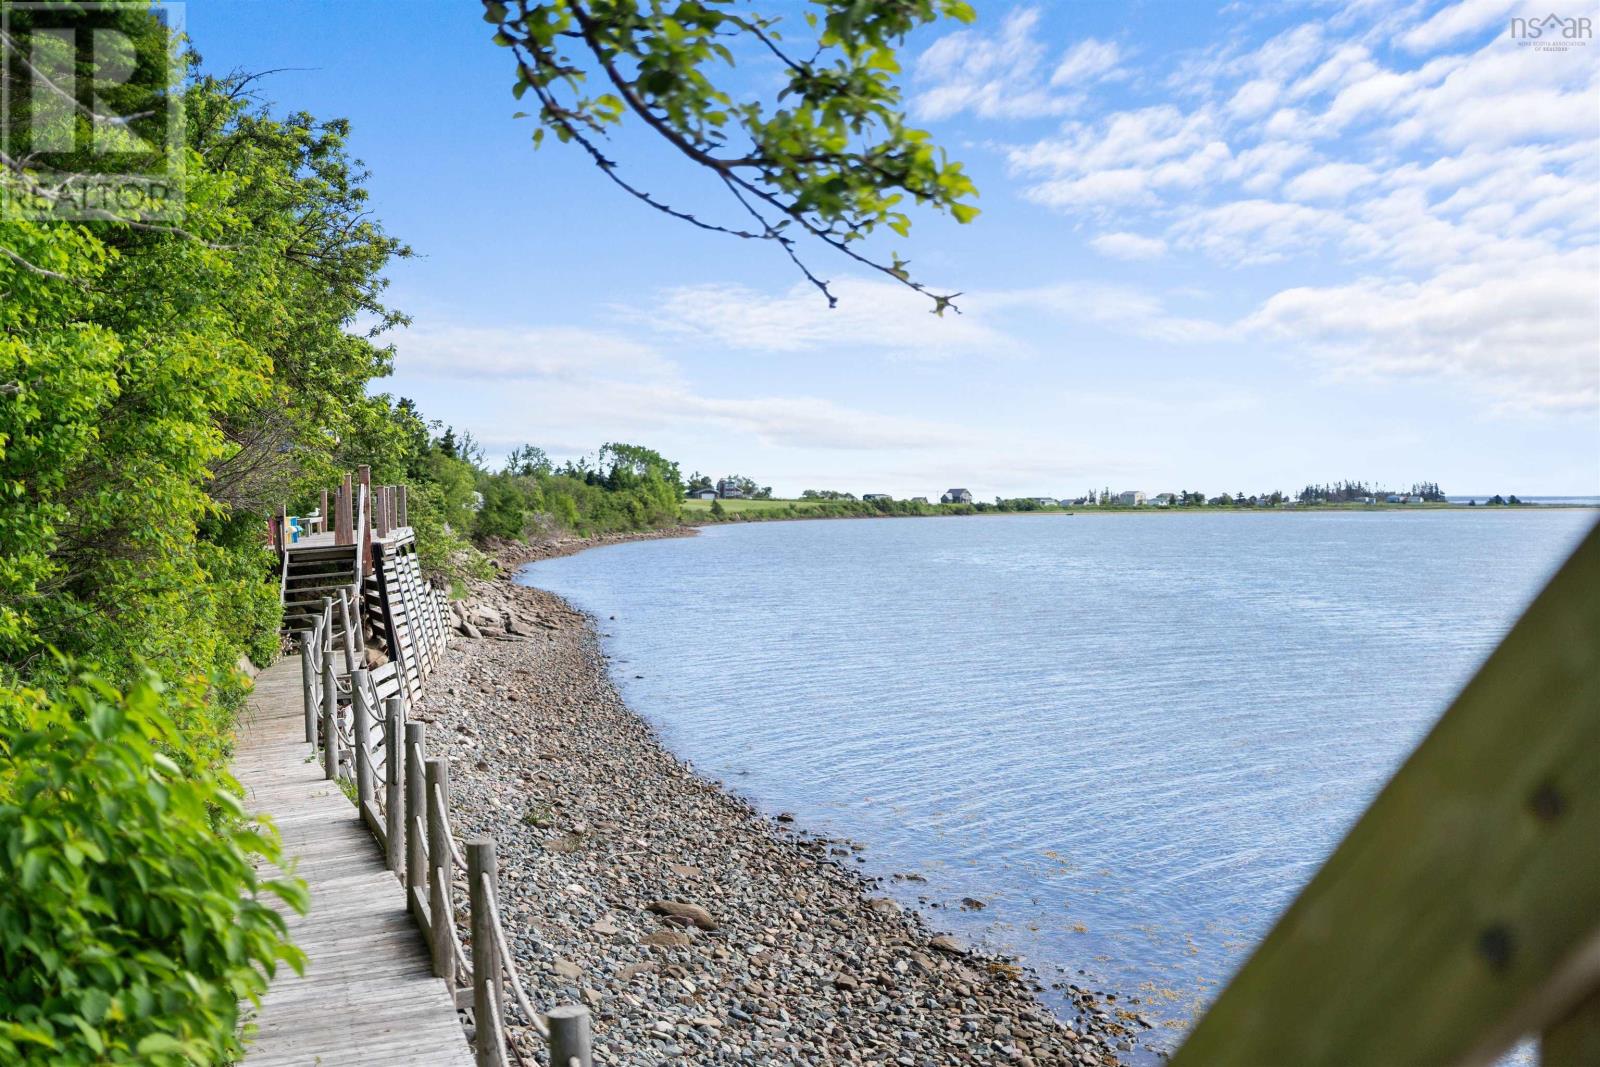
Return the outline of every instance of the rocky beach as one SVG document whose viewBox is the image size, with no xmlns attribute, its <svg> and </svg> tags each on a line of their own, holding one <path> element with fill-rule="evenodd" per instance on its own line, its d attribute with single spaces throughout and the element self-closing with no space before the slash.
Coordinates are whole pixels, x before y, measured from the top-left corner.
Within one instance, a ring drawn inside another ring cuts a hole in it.
<svg viewBox="0 0 1600 1067">
<path fill-rule="evenodd" d="M 593 1012 L 597 1061 L 614 1064 L 707 1063 L 811 1064 L 846 1063 L 940 1067 L 949 1064 L 1111 1064 L 1133 1049 L 1133 1036 L 1144 1028 L 1136 1005 L 1072 986 L 1059 987 L 1076 1011 L 1060 1019 L 1037 1000 L 1038 979 L 1009 959 L 978 956 L 881 893 L 854 868 L 859 845 L 809 835 L 780 815 L 771 819 L 672 756 L 613 690 L 594 625 L 556 596 L 511 582 L 515 564 L 589 547 L 577 539 L 500 553 L 501 578 L 476 584 L 458 612 L 458 636 L 414 715 L 427 724 L 429 750 L 450 756 L 453 821 L 459 838 L 491 833 L 498 841 L 502 906 L 519 969 L 538 1002 L 582 1001 Z M 541 1043 L 529 1032 L 520 1040 L 524 1062 L 539 1062 Z"/>
</svg>

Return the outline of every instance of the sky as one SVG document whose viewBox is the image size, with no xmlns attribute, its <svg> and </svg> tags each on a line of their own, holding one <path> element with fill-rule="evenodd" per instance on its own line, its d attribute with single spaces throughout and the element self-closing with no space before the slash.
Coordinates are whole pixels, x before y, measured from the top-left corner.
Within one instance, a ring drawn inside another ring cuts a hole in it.
<svg viewBox="0 0 1600 1067">
<path fill-rule="evenodd" d="M 1600 41 L 1553 49 L 1511 33 L 1512 18 L 1549 15 L 1545 1 L 1297 3 L 979 3 L 977 24 L 940 23 L 917 32 L 902 51 L 906 109 L 978 182 L 983 212 L 971 225 L 920 214 L 908 239 L 874 240 L 870 252 L 907 258 L 918 279 L 961 294 L 959 315 L 932 316 L 926 301 L 818 246 L 803 251 L 841 299 L 833 311 L 774 247 L 694 230 L 636 203 L 603 179 L 581 153 L 550 141 L 538 150 L 510 92 L 513 69 L 471 0 L 189 0 L 186 27 L 208 70 L 276 71 L 261 84 L 274 107 L 352 120 L 351 149 L 370 167 L 373 212 L 419 254 L 391 269 L 390 301 L 414 320 L 395 336 L 395 373 L 375 388 L 417 400 L 426 415 L 474 434 L 492 459 L 527 441 L 564 460 L 614 440 L 652 446 L 693 472 L 746 475 L 786 496 L 808 488 L 931 496 L 960 485 L 978 496 L 1076 496 L 1094 490 L 1257 492 L 1349 478 L 1395 487 L 1435 480 L 1449 493 L 1600 494 Z M 635 129 L 608 146 L 627 177 L 711 219 L 735 219 L 711 177 Z M 740 90 L 771 95 L 778 73 L 755 62 L 731 75 Z M 1600 5 L 1561 2 L 1554 13 L 1600 23 Z M 759 0 L 759 7 L 789 13 L 799 34 L 799 0 Z"/>
</svg>

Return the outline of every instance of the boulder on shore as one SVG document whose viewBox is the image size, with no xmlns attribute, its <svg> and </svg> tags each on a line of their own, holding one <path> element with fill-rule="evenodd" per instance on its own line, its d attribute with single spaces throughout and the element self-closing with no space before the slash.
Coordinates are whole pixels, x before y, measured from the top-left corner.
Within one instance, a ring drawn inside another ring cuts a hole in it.
<svg viewBox="0 0 1600 1067">
<path fill-rule="evenodd" d="M 685 920 L 702 929 L 710 931 L 717 929 L 717 923 L 708 910 L 696 904 L 661 899 L 653 902 L 649 905 L 649 910 L 656 913 Z"/>
</svg>

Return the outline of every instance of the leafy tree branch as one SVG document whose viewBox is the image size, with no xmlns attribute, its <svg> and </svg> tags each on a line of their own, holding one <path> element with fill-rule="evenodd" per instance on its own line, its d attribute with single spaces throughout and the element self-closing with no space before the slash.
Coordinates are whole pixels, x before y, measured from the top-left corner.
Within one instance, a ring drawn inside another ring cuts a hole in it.
<svg viewBox="0 0 1600 1067">
<path fill-rule="evenodd" d="M 802 257 L 798 239 L 811 238 L 927 297 L 940 314 L 959 293 L 938 294 L 913 277 L 898 255 L 885 262 L 860 250 L 859 244 L 882 226 L 908 237 L 911 203 L 946 212 L 963 224 L 977 216 L 976 188 L 959 163 L 950 161 L 925 131 L 908 126 L 895 77 L 900 71 L 896 51 L 910 31 L 944 17 L 971 22 L 974 12 L 961 0 L 814 0 L 803 21 L 815 45 L 809 58 L 801 59 L 785 44 L 780 16 L 751 11 L 731 0 L 684 0 L 676 4 L 628 0 L 482 0 L 497 43 L 511 51 L 518 75 L 512 92 L 520 101 L 530 92 L 538 105 L 535 144 L 551 131 L 559 141 L 577 143 L 612 182 L 650 207 L 702 229 L 777 244 L 833 307 L 837 297 Z M 600 143 L 631 119 L 642 124 L 689 161 L 711 172 L 753 225 L 747 228 L 707 221 L 624 178 Z M 782 68 L 784 84 L 772 102 L 740 95 L 729 84 L 739 57 L 771 56 Z M 590 96 L 591 79 L 605 90 Z"/>
</svg>

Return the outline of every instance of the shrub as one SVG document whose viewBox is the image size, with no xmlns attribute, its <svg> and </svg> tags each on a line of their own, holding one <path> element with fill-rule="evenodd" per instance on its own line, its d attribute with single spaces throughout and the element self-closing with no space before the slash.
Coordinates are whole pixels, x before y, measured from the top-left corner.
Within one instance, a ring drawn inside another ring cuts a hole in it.
<svg viewBox="0 0 1600 1067">
<path fill-rule="evenodd" d="M 300 971 L 304 956 L 286 941 L 284 920 L 263 898 L 276 897 L 302 912 L 308 899 L 299 879 L 264 880 L 254 866 L 280 862 L 280 845 L 274 828 L 245 817 L 233 780 L 203 760 L 175 761 L 188 744 L 176 725 L 178 697 L 150 675 L 123 696 L 100 679 L 82 675 L 55 700 L 36 690 L 0 689 L 0 887 L 0 1062 L 61 1065 L 134 1062 L 151 1065 L 226 1062 L 241 1055 L 239 1000 L 257 1001 L 281 961 Z"/>
</svg>

